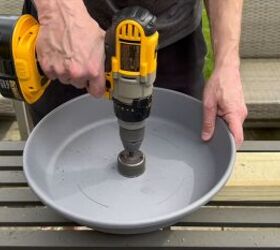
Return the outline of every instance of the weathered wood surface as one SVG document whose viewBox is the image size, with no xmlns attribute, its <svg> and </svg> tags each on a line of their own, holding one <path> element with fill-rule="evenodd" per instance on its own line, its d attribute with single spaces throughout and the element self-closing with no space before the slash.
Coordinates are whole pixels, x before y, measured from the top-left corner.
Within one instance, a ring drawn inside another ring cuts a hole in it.
<svg viewBox="0 0 280 250">
<path fill-rule="evenodd" d="M 12 102 L 10 99 L 5 98 L 0 95 L 0 117 L 6 117 L 10 118 L 11 117 L 15 117 L 15 113 Z"/>
<path fill-rule="evenodd" d="M 280 248 L 280 185 L 277 181 L 280 177 L 278 169 L 280 158 L 280 144 L 275 142 L 261 142 L 257 143 L 247 142 L 243 145 L 242 152 L 238 153 L 234 171 L 232 176 L 227 184 L 219 194 L 207 205 L 187 216 L 174 226 L 157 232 L 140 235 L 122 236 L 99 233 L 88 228 L 82 227 L 67 219 L 50 208 L 43 205 L 37 197 L 26 184 L 22 171 L 22 150 L 25 143 L 0 143 L 0 248 L 11 248 L 28 249 L 33 248 L 38 249 L 42 248 L 47 249 L 87 249 L 96 248 L 111 249 L 116 247 L 129 248 L 136 247 L 144 249 L 159 247 L 166 249 L 177 247 L 191 248 L 195 247 L 206 248 L 212 247 L 214 249 L 219 248 L 226 249 L 231 247 L 240 248 L 254 248 L 261 247 Z M 260 176 L 264 176 L 266 182 L 265 184 Z M 265 150 L 260 153 L 262 146 Z M 247 173 L 249 178 L 245 181 Z M 266 172 L 266 168 L 272 170 Z"/>
<path fill-rule="evenodd" d="M 176 226 L 192 226 L 215 227 L 260 227 L 258 226 L 267 227 L 280 227 L 280 207 L 241 207 L 233 206 L 227 207 L 203 206 L 202 208 L 181 220 Z M 0 207 L 0 227 L 17 226 L 79 226 L 74 222 L 72 222 L 60 215 L 50 208 L 43 206 L 39 206 L 35 207 Z"/>
</svg>

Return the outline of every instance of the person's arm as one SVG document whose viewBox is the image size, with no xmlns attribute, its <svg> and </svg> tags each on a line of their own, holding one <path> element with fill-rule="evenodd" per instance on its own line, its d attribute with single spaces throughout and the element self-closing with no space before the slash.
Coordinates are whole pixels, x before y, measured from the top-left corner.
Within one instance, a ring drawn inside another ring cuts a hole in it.
<svg viewBox="0 0 280 250">
<path fill-rule="evenodd" d="M 105 55 L 104 50 L 104 44 L 105 32 L 99 26 L 97 22 L 90 17 L 82 0 L 34 0 L 38 12 L 38 16 L 40 27 L 36 45 L 37 56 L 41 67 L 46 75 L 51 79 L 59 79 L 62 83 L 71 84 L 78 88 L 87 88 L 92 95 L 99 97 L 103 95 L 105 83 L 104 66 Z"/>
<path fill-rule="evenodd" d="M 247 115 L 247 110 L 244 99 L 240 75 L 240 69 L 239 47 L 241 28 L 242 6 L 244 1 L 240 0 L 204 0 L 210 21 L 215 64 L 213 73 L 205 85 L 203 97 L 203 120 L 202 139 L 208 141 L 212 136 L 214 131 L 216 116 L 221 116 L 227 123 L 235 139 L 237 146 L 241 145 L 243 141 L 243 123 Z"/>
</svg>

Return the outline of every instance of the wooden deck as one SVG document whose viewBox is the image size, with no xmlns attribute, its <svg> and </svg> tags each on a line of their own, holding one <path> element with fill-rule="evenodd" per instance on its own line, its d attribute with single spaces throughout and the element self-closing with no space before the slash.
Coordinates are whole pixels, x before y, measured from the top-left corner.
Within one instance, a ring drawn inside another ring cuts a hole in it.
<svg viewBox="0 0 280 250">
<path fill-rule="evenodd" d="M 231 247 L 243 249 L 266 248 L 280 248 L 280 173 L 279 169 L 280 163 L 280 142 L 262 142 L 250 141 L 245 143 L 238 154 L 234 172 L 226 186 L 222 190 L 213 200 L 199 210 L 184 218 L 180 222 L 173 226 L 157 232 L 140 235 L 123 236 L 103 234 L 81 226 L 64 218 L 51 209 L 43 205 L 27 184 L 22 171 L 22 151 L 24 143 L 0 142 L 0 248 L 9 247 L 17 247 L 21 249 L 39 248 L 50 249 L 80 249 L 101 248 L 110 249 L 118 247 L 136 247 L 144 249 L 155 247 L 168 249 L 176 247 L 193 248 L 191 247 L 227 249 Z"/>
</svg>

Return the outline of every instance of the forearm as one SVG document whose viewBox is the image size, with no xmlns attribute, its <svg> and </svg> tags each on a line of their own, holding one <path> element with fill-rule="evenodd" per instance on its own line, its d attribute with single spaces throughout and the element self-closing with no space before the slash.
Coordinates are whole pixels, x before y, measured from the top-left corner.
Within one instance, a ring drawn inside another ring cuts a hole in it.
<svg viewBox="0 0 280 250">
<path fill-rule="evenodd" d="M 65 22 L 66 20 L 67 22 L 68 18 L 80 18 L 85 16 L 85 12 L 87 15 L 87 10 L 83 2 L 83 0 L 33 0 L 34 3 L 38 12 L 38 15 L 40 22 L 44 22 L 44 20 L 47 20 L 51 18 L 54 18 L 58 15 L 62 16 Z"/>
<path fill-rule="evenodd" d="M 215 64 L 215 67 L 226 66 L 232 66 L 239 67 L 240 63 L 239 54 L 239 47 L 241 28 L 242 8 L 243 4 L 243 0 L 205 0 L 205 3 L 209 18 L 210 22 Z"/>
</svg>

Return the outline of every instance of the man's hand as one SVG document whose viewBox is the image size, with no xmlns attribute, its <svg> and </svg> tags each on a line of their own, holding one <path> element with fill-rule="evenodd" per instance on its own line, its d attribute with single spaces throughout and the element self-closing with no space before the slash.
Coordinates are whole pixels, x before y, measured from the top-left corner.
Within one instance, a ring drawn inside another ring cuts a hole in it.
<svg viewBox="0 0 280 250">
<path fill-rule="evenodd" d="M 104 45 L 105 33 L 94 20 L 90 17 L 82 0 L 65 0 L 55 1 L 57 0 L 48 1 L 36 0 L 35 2 L 38 12 L 38 16 L 40 24 L 40 28 L 36 45 L 37 57 L 42 69 L 49 79 L 58 79 L 65 84 L 71 84 L 78 88 L 87 88 L 88 92 L 97 97 L 101 97 L 104 93 L 105 87 L 104 63 L 105 59 Z"/>
<path fill-rule="evenodd" d="M 216 115 L 221 116 L 227 123 L 235 139 L 236 144 L 239 148 L 243 141 L 243 130 L 242 126 L 247 114 L 242 88 L 239 69 L 240 65 L 239 52 L 239 45 L 241 29 L 241 21 L 243 0 L 205 0 L 205 4 L 210 20 L 213 47 L 215 62 L 215 68 L 213 73 L 206 85 L 204 91 L 203 101 L 204 111 L 202 139 L 209 140 L 212 136 L 214 130 Z"/>
<path fill-rule="evenodd" d="M 247 115 L 247 110 L 244 99 L 241 82 L 239 68 L 232 66 L 227 66 L 221 67 L 215 69 L 212 75 L 208 81 L 205 86 L 203 98 L 203 121 L 202 140 L 208 140 L 212 137 L 214 130 L 216 117 L 217 115 L 223 118 L 227 123 L 235 139 L 237 147 L 241 145 L 243 141 L 243 129 L 242 125 Z"/>
</svg>

